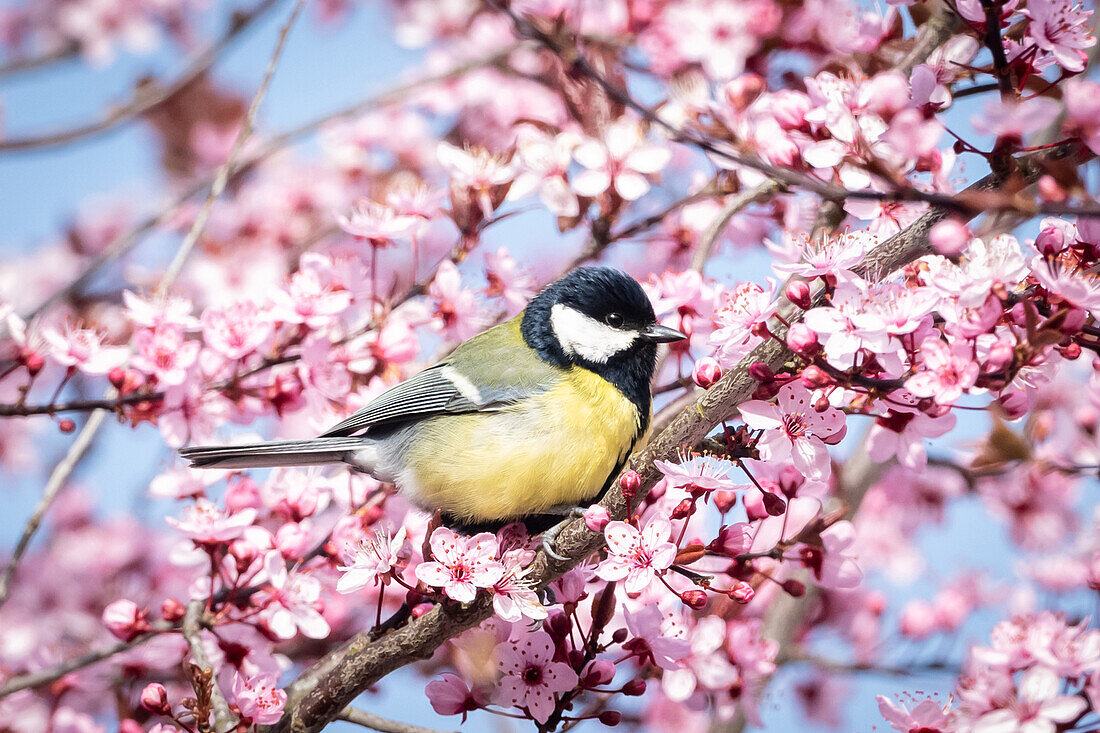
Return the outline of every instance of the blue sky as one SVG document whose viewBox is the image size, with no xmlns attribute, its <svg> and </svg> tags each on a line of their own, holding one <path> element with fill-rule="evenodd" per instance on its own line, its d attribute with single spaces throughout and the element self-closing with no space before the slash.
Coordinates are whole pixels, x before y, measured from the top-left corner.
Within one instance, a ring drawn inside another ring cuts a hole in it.
<svg viewBox="0 0 1100 733">
<path fill-rule="evenodd" d="M 34 249 L 92 198 L 147 200 L 149 191 L 164 190 L 150 133 L 142 125 L 130 124 L 88 142 L 47 151 L 0 155 L 0 258 Z M 320 27 L 311 16 L 303 18 L 290 37 L 285 54 L 258 119 L 259 130 L 277 132 L 353 102 L 390 85 L 419 60 L 419 54 L 394 45 L 391 19 L 374 3 L 357 10 L 349 22 L 334 28 Z M 61 127 L 99 116 L 107 102 L 125 98 L 135 78 L 148 73 L 164 74 L 178 67 L 170 53 L 148 57 L 125 56 L 103 72 L 75 64 L 0 81 L 4 129 L 9 136 Z M 159 435 L 147 425 L 136 431 L 108 422 L 97 450 L 76 475 L 94 494 L 102 512 L 140 510 L 156 522 L 168 506 L 151 506 L 139 499 L 148 478 L 169 460 Z M 965 568 L 987 568 L 1004 577 L 1011 550 L 1003 528 L 991 522 L 972 499 L 955 506 L 945 528 L 923 532 L 921 539 L 934 570 L 930 577 L 948 578 Z M 284 5 L 258 25 L 218 63 L 216 78 L 250 95 L 258 84 L 288 5 Z M 917 689 L 947 693 L 954 679 L 949 676 L 901 680 L 864 675 L 851 681 L 844 730 L 865 731 L 885 727 L 876 711 L 874 693 Z M 432 713 L 422 692 L 425 679 L 400 673 L 383 686 L 383 693 L 359 701 L 370 710 L 402 721 L 448 729 L 456 728 L 457 718 L 441 719 Z M 7 509 L 0 520 L 0 543 L 11 544 L 42 487 L 43 475 L 34 475 L 6 483 L 3 500 Z M 768 732 L 800 729 L 801 713 L 791 704 L 790 683 L 803 675 L 797 666 L 782 670 L 761 705 Z M 46 429 L 39 445 L 45 455 L 60 455 L 70 439 Z M 919 582 L 907 589 L 888 589 L 893 598 L 931 597 L 936 586 Z M 740 279 L 764 277 L 764 258 L 755 256 L 740 264 Z M 969 417 L 951 443 L 979 434 L 983 423 Z M 951 115 L 951 125 L 964 129 L 975 102 L 969 102 Z M 507 731 L 508 721 L 474 717 L 467 730 L 480 730 L 499 721 Z M 525 220 L 502 229 L 494 236 L 511 237 L 528 226 Z M 991 616 L 970 632 L 975 639 L 984 637 Z M 977 162 L 971 180 L 986 170 Z"/>
</svg>

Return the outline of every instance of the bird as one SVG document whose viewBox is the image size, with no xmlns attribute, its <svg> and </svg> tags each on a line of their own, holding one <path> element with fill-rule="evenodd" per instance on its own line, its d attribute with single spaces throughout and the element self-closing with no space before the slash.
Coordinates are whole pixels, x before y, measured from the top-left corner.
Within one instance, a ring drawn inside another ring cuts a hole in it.
<svg viewBox="0 0 1100 733">
<path fill-rule="evenodd" d="M 543 536 L 543 547 L 558 560 L 551 543 L 566 520 L 603 496 L 635 447 L 645 442 L 652 418 L 651 381 L 656 367 L 657 345 L 686 339 L 683 333 L 658 323 L 652 303 L 639 283 L 627 274 L 609 267 L 580 267 L 542 289 L 518 315 L 461 343 L 443 360 L 380 394 L 364 407 L 315 438 L 238 445 L 185 447 L 178 452 L 195 468 L 232 469 L 305 466 L 340 463 L 394 485 L 415 507 L 440 517 L 445 526 L 468 533 L 496 529 L 516 520 Z"/>
</svg>

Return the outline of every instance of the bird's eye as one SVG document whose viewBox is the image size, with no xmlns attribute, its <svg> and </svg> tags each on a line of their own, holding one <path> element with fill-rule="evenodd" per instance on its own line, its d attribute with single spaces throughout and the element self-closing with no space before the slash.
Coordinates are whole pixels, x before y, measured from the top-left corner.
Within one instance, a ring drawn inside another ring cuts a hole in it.
<svg viewBox="0 0 1100 733">
<path fill-rule="evenodd" d="M 605 323 L 611 327 L 618 328 L 622 326 L 624 322 L 623 316 L 618 313 L 610 313 L 605 318 Z"/>
</svg>

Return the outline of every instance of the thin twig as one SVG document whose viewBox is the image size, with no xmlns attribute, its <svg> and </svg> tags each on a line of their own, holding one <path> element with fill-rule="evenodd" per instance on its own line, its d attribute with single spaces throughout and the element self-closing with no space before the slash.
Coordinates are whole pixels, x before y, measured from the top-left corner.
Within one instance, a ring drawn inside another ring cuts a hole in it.
<svg viewBox="0 0 1100 733">
<path fill-rule="evenodd" d="M 768 200 L 782 188 L 776 181 L 767 180 L 752 188 L 741 192 L 729 198 L 718 216 L 714 219 L 700 238 L 699 244 L 692 259 L 691 268 L 701 273 L 710 257 L 719 238 L 733 217 L 751 204 Z"/>
<path fill-rule="evenodd" d="M 304 6 L 304 0 L 297 0 L 290 15 L 280 30 L 274 50 L 269 60 L 260 85 L 254 94 L 229 156 L 219 168 L 201 209 L 167 269 L 156 293 L 162 298 L 180 273 L 186 260 L 204 230 L 214 203 L 224 190 L 228 181 L 233 165 L 253 131 L 257 112 L 266 94 L 279 62 L 289 33 Z"/>
<path fill-rule="evenodd" d="M 0 66 L 0 79 L 19 73 L 38 69 L 62 61 L 75 58 L 79 52 L 79 47 L 77 43 L 71 42 L 57 48 L 34 55 L 19 56 L 9 60 Z"/>
<path fill-rule="evenodd" d="M 75 672 L 122 653 L 147 642 L 156 637 L 157 633 L 149 633 L 137 637 L 127 642 L 119 642 L 108 647 L 92 651 L 48 669 L 11 678 L 0 686 L 0 699 L 26 689 L 36 688 L 53 682 L 71 673 Z"/>
<path fill-rule="evenodd" d="M 236 718 L 231 712 L 217 680 L 217 675 L 202 644 L 201 633 L 203 623 L 202 618 L 205 611 L 205 600 L 195 599 L 188 603 L 181 627 L 183 637 L 188 645 L 192 662 L 200 668 L 211 670 L 211 702 L 214 712 L 215 730 L 220 732 L 232 730 L 236 724 Z"/>
<path fill-rule="evenodd" d="M 221 55 L 251 26 L 283 0 L 262 0 L 252 9 L 242 14 L 235 14 L 224 33 L 208 46 L 167 86 L 150 89 L 139 89 L 131 102 L 112 106 L 111 111 L 99 120 L 44 134 L 17 138 L 7 138 L 0 140 L 0 152 L 40 150 L 70 143 L 105 133 L 122 124 L 133 120 L 165 102 L 192 83 L 213 66 Z"/>
<path fill-rule="evenodd" d="M 406 723 L 390 720 L 366 711 L 348 706 L 337 716 L 338 720 L 350 722 L 381 733 L 453 733 Z"/>
<path fill-rule="evenodd" d="M 19 564 L 46 514 L 76 466 L 91 445 L 94 438 L 107 413 L 103 410 L 97 410 L 92 413 L 63 458 L 53 469 L 41 496 L 25 526 L 11 557 L 0 577 L 0 607 L 6 602 L 10 595 L 12 582 Z"/>
<path fill-rule="evenodd" d="M 314 132 L 329 123 L 356 116 L 369 110 L 395 104 L 411 92 L 456 78 L 478 68 L 496 65 L 522 44 L 516 44 L 486 56 L 455 66 L 447 71 L 408 82 L 341 109 L 331 112 L 271 137 L 246 159 L 236 161 L 230 169 L 230 178 L 240 175 L 261 161 L 286 148 L 299 139 Z M 106 264 L 125 255 L 139 243 L 144 235 L 169 220 L 188 201 L 214 184 L 213 176 L 194 184 L 158 211 L 143 220 L 133 228 L 113 240 L 100 255 L 88 262 L 81 274 L 66 286 L 55 291 L 31 312 L 24 316 L 25 321 L 30 321 L 58 301 L 79 293 Z M 0 337 L 7 326 L 0 325 Z"/>
</svg>

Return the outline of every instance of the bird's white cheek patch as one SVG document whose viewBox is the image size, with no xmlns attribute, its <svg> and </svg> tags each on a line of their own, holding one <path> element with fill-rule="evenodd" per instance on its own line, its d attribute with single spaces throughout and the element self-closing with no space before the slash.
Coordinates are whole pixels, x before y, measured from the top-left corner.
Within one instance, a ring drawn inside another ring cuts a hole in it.
<svg viewBox="0 0 1100 733">
<path fill-rule="evenodd" d="M 551 308 L 551 325 L 555 335 L 565 352 L 596 363 L 603 363 L 616 354 L 629 348 L 638 338 L 637 332 L 616 329 L 565 305 L 557 304 Z"/>
</svg>

